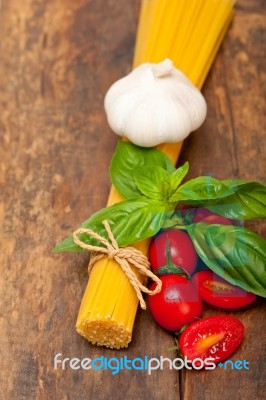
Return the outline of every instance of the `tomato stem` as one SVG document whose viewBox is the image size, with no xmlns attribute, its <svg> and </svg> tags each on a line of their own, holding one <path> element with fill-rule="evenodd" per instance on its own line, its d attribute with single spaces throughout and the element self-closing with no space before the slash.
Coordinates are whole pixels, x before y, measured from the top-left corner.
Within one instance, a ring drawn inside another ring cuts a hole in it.
<svg viewBox="0 0 266 400">
<path fill-rule="evenodd" d="M 191 279 L 191 276 L 183 269 L 175 264 L 174 263 L 171 256 L 171 252 L 169 240 L 167 237 L 166 246 L 166 265 L 157 269 L 155 273 L 158 275 L 162 275 L 173 274 L 182 276 L 188 279 Z"/>
</svg>

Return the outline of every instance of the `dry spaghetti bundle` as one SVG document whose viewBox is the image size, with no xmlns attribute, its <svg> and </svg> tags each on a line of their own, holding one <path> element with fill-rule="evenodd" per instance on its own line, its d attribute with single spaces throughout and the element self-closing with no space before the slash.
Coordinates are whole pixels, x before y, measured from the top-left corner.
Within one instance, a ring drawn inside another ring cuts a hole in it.
<svg viewBox="0 0 266 400">
<path fill-rule="evenodd" d="M 144 62 L 159 62 L 166 58 L 172 59 L 176 67 L 184 72 L 197 87 L 201 88 L 210 68 L 232 18 L 234 0 L 142 0 L 133 66 L 135 67 Z M 78 332 L 87 339 L 94 344 L 115 348 L 126 347 L 131 339 L 135 317 L 139 301 L 136 292 L 127 276 L 116 261 L 107 257 L 101 257 L 101 259 L 95 262 L 91 271 L 89 281 L 81 305 L 76 326 Z M 182 142 L 178 143 L 164 144 L 159 146 L 160 150 L 166 153 L 175 165 L 182 146 Z M 109 206 L 122 200 L 122 196 L 112 186 L 108 202 Z M 133 245 L 144 254 L 148 253 L 149 239 Z M 142 282 L 143 276 L 136 269 L 136 275 Z"/>
</svg>

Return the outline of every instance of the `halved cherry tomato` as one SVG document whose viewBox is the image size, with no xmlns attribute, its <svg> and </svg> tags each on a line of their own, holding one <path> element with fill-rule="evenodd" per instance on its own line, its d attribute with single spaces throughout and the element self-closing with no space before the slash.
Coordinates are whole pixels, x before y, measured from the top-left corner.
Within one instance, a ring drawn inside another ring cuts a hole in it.
<svg viewBox="0 0 266 400">
<path fill-rule="evenodd" d="M 218 363 L 232 354 L 239 347 L 244 335 L 244 326 L 241 321 L 234 317 L 222 315 L 217 316 L 207 317 L 193 323 L 181 334 L 179 342 L 180 349 L 182 354 L 187 357 L 188 360 L 192 361 L 196 359 L 205 360 L 212 357 L 214 363 Z"/>
<path fill-rule="evenodd" d="M 236 286 L 231 284 L 211 271 L 200 271 L 193 276 L 192 281 L 198 288 L 200 296 L 204 301 L 214 306 L 227 309 L 233 309 L 243 307 L 248 305 L 252 303 L 256 299 L 256 295 L 252 293 L 246 291 Z"/>
<path fill-rule="evenodd" d="M 156 271 L 155 270 L 166 265 L 167 261 L 167 254 L 168 246 L 170 249 L 170 255 L 172 260 L 175 265 L 180 267 L 185 270 L 188 274 L 192 274 L 195 270 L 198 262 L 198 257 L 196 252 L 192 241 L 187 233 L 180 230 L 174 229 L 169 229 L 156 236 L 151 243 L 149 253 L 149 257 L 151 265 L 152 270 Z"/>
<path fill-rule="evenodd" d="M 162 291 L 156 294 L 148 297 L 148 300 L 151 313 L 157 323 L 167 330 L 174 331 L 178 331 L 185 325 L 192 322 L 201 315 L 202 309 L 202 303 L 196 289 L 191 281 L 184 277 L 176 274 L 170 274 L 168 275 L 159 276 L 162 282 Z M 156 285 L 154 282 L 151 286 L 151 290 L 155 289 Z"/>
</svg>

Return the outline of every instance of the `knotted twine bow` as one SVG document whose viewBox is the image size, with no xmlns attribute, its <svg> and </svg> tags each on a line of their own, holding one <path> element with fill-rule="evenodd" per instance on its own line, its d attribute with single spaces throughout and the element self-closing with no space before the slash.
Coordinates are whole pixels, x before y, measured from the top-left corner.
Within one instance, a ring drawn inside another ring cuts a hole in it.
<svg viewBox="0 0 266 400">
<path fill-rule="evenodd" d="M 89 273 L 96 261 L 98 261 L 106 256 L 110 259 L 114 259 L 120 266 L 128 278 L 132 286 L 134 287 L 142 309 L 146 309 L 146 304 L 141 293 L 144 292 L 153 295 L 161 291 L 162 282 L 157 276 L 150 271 L 150 264 L 147 257 L 140 251 L 133 247 L 119 248 L 111 230 L 109 223 L 105 220 L 103 224 L 107 233 L 109 240 L 101 236 L 92 230 L 84 228 L 77 229 L 73 234 L 73 239 L 76 244 L 82 248 L 94 252 L 90 259 L 88 269 Z M 137 277 L 130 264 L 140 271 L 139 272 L 147 278 L 150 277 L 157 284 L 155 290 L 150 290 L 143 285 Z M 80 240 L 78 235 L 85 233 L 100 241 L 105 247 L 96 246 L 85 243 Z"/>
</svg>

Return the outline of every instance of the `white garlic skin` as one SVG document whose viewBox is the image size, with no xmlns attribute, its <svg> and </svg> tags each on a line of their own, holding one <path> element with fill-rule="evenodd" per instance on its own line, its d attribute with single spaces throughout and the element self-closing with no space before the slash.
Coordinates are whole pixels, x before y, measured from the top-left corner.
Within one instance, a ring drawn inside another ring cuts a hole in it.
<svg viewBox="0 0 266 400">
<path fill-rule="evenodd" d="M 205 100 L 201 93 L 189 80 L 183 73 L 175 68 L 171 60 L 167 59 L 162 62 L 157 64 L 151 63 L 145 63 L 136 68 L 126 76 L 114 83 L 109 89 L 105 97 L 104 106 L 106 112 L 109 125 L 114 132 L 123 137 L 127 137 L 132 143 L 144 147 L 152 147 L 165 142 L 173 143 L 181 141 L 202 124 L 206 117 L 207 107 Z"/>
</svg>

